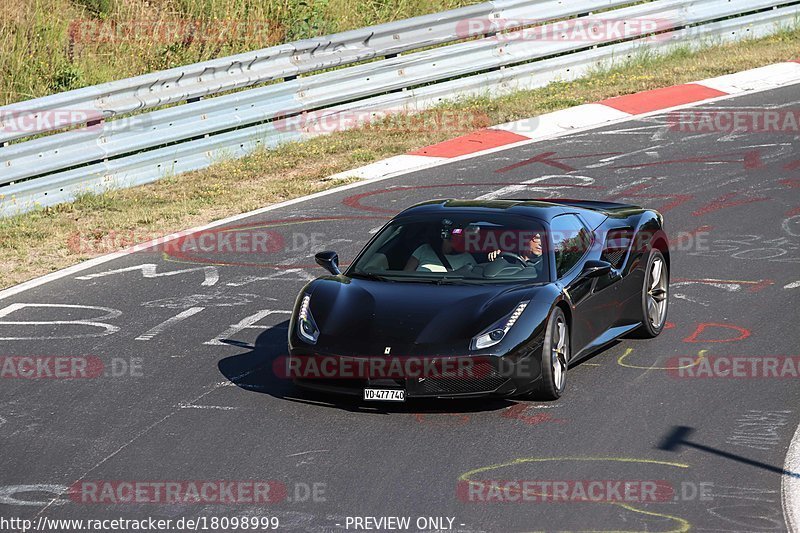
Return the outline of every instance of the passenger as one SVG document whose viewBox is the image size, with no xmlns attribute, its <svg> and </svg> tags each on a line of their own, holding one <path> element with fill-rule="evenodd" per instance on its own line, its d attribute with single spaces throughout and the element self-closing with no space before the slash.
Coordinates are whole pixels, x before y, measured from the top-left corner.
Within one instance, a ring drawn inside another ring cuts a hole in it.
<svg viewBox="0 0 800 533">
<path fill-rule="evenodd" d="M 459 252 L 453 247 L 452 238 L 454 234 L 460 234 L 463 230 L 459 228 L 452 229 L 452 222 L 445 219 L 438 235 L 429 234 L 427 243 L 421 245 L 414 251 L 404 267 L 404 271 L 416 271 L 443 272 L 454 271 L 467 266 L 475 267 L 477 263 L 469 252 Z M 446 261 L 447 265 L 443 264 L 442 258 Z M 435 252 L 438 247 L 440 253 Z"/>
</svg>

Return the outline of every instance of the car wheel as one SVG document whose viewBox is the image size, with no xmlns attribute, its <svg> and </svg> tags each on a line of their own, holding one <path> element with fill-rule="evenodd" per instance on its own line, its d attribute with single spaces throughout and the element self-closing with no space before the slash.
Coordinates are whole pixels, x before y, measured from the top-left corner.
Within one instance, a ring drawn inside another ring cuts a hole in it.
<svg viewBox="0 0 800 533">
<path fill-rule="evenodd" d="M 540 385 L 534 395 L 535 399 L 546 400 L 554 400 L 559 399 L 565 388 L 567 367 L 570 355 L 570 342 L 569 327 L 564 312 L 557 306 L 549 317 L 542 350 L 541 373 Z"/>
<path fill-rule="evenodd" d="M 662 253 L 657 249 L 652 250 L 648 259 L 642 294 L 642 324 L 635 332 L 635 336 L 639 338 L 653 338 L 659 335 L 663 329 L 666 321 L 669 291 L 669 274 L 667 264 Z"/>
</svg>

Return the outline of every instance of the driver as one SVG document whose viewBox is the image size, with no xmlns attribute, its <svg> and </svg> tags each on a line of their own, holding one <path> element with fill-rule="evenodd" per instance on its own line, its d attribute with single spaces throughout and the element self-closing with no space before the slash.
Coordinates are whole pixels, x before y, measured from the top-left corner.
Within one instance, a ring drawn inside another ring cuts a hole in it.
<svg viewBox="0 0 800 533">
<path fill-rule="evenodd" d="M 542 256 L 542 243 L 540 234 L 536 233 L 529 241 L 527 250 L 523 250 L 518 254 L 513 254 L 519 256 L 524 262 L 530 266 L 534 266 L 538 264 Z M 494 261 L 504 252 L 501 250 L 496 250 L 488 253 L 488 261 Z"/>
</svg>

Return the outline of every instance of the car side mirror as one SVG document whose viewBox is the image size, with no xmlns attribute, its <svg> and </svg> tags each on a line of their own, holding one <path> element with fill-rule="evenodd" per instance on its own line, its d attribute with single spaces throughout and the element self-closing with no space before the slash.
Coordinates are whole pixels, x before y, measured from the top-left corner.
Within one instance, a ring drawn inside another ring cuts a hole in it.
<svg viewBox="0 0 800 533">
<path fill-rule="evenodd" d="M 600 277 L 607 275 L 611 272 L 612 266 L 609 262 L 600 260 L 588 260 L 584 265 L 582 273 L 582 276 L 589 278 Z"/>
<path fill-rule="evenodd" d="M 315 262 L 332 274 L 337 275 L 341 274 L 338 264 L 338 254 L 333 251 L 322 251 L 315 255 Z"/>
</svg>

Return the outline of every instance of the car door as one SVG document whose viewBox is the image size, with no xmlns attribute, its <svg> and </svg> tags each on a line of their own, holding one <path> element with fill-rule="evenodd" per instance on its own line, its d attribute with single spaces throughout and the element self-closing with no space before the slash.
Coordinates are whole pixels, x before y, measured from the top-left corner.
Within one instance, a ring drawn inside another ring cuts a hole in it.
<svg viewBox="0 0 800 533">
<path fill-rule="evenodd" d="M 582 275 L 582 266 L 588 259 L 601 259 L 601 242 L 597 235 L 593 234 L 576 214 L 565 214 L 554 217 L 550 222 L 551 244 L 555 259 L 555 269 L 557 281 L 567 295 L 572 305 L 572 354 L 574 355 L 602 334 L 616 322 L 619 311 L 619 306 L 615 296 L 618 276 L 615 271 L 606 276 L 598 278 L 590 278 Z"/>
<path fill-rule="evenodd" d="M 554 217 L 550 222 L 550 232 L 549 236 L 550 246 L 555 258 L 555 273 L 556 283 L 560 286 L 570 302 L 572 310 L 571 333 L 572 354 L 576 353 L 592 339 L 595 329 L 593 318 L 584 304 L 590 296 L 593 280 L 580 275 L 583 261 L 591 246 L 592 238 L 591 234 L 578 217 L 573 214 L 565 214 Z"/>
</svg>

